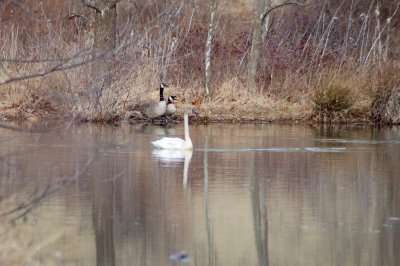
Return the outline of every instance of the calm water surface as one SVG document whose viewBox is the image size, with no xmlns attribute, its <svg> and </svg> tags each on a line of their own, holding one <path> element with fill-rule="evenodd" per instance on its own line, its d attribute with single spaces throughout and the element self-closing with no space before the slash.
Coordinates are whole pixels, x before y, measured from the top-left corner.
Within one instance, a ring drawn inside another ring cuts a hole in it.
<svg viewBox="0 0 400 266">
<path fill-rule="evenodd" d="M 400 265 L 400 128 L 380 129 L 369 127 L 321 127 L 274 125 L 229 125 L 191 126 L 191 134 L 195 149 L 191 152 L 154 151 L 149 142 L 165 136 L 183 136 L 182 124 L 165 128 L 153 126 L 144 127 L 125 124 L 119 127 L 88 125 L 77 125 L 58 132 L 34 133 L 16 132 L 0 129 L 0 194 L 4 202 L 13 201 L 8 209 L 18 206 L 25 206 L 8 217 L 24 216 L 26 208 L 31 210 L 17 226 L 32 238 L 34 246 L 39 246 L 36 256 L 46 266 L 49 257 L 59 261 L 59 265 L 295 265 Z"/>
</svg>

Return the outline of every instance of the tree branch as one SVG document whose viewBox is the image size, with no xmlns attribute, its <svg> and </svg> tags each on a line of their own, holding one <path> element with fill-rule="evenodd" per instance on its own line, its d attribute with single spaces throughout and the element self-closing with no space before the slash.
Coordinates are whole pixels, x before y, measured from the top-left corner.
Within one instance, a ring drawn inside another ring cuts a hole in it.
<svg viewBox="0 0 400 266">
<path fill-rule="evenodd" d="M 82 0 L 82 3 L 86 6 L 95 10 L 96 10 L 96 12 L 102 13 L 105 11 L 103 10 L 109 9 L 115 6 L 120 0 L 110 0 L 106 1 L 96 0 Z"/>
<path fill-rule="evenodd" d="M 294 5 L 302 7 L 308 6 L 307 5 L 309 2 L 309 0 L 308 0 L 304 3 L 302 3 L 295 1 L 285 1 L 282 3 L 274 5 L 269 8 L 263 13 L 261 18 L 263 23 L 264 23 L 265 19 L 268 15 L 270 12 L 274 10 L 282 7 L 288 5 Z"/>
<path fill-rule="evenodd" d="M 106 57 L 110 55 L 115 55 L 119 50 L 124 48 L 130 45 L 130 43 L 127 43 L 116 48 L 96 56 L 92 56 L 90 59 L 84 60 L 80 62 L 67 65 L 70 61 L 79 57 L 81 52 L 77 53 L 75 56 L 65 59 L 59 60 L 62 61 L 62 62 L 46 70 L 37 73 L 15 77 L 3 80 L 0 80 L 0 85 L 2 85 L 18 81 L 26 80 L 28 79 L 42 77 L 54 72 L 58 72 L 68 70 L 79 67 L 97 60 L 97 59 L 101 59 Z M 87 56 L 88 54 L 83 55 Z"/>
</svg>

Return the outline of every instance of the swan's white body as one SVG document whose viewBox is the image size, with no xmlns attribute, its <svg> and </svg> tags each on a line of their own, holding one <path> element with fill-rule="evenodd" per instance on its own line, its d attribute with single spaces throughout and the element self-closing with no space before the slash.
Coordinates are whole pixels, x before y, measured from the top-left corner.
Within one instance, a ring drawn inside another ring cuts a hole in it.
<svg viewBox="0 0 400 266">
<path fill-rule="evenodd" d="M 188 115 L 186 112 L 184 115 L 184 124 L 185 138 L 184 140 L 180 138 L 175 138 L 165 137 L 159 140 L 152 142 L 152 143 L 155 148 L 162 149 L 172 149 L 181 150 L 189 150 L 193 149 L 193 145 L 189 135 Z"/>
</svg>

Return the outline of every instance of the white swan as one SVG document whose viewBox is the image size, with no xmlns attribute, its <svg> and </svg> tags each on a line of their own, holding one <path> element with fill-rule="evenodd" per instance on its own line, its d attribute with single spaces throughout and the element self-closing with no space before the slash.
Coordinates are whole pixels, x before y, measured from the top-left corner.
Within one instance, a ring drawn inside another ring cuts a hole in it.
<svg viewBox="0 0 400 266">
<path fill-rule="evenodd" d="M 152 142 L 151 142 L 155 148 L 159 149 L 186 150 L 191 150 L 193 149 L 193 145 L 189 135 L 188 115 L 188 111 L 186 109 L 184 116 L 184 124 L 185 138 L 184 140 L 180 138 L 175 138 L 165 137 L 159 140 Z"/>
</svg>

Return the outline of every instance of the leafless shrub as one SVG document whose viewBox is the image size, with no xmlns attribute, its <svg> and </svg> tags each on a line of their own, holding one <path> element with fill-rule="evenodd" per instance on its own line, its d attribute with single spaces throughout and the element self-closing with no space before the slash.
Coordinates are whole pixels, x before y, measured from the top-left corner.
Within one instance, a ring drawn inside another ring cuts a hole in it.
<svg viewBox="0 0 400 266">
<path fill-rule="evenodd" d="M 399 66 L 391 64 L 384 67 L 383 71 L 378 71 L 371 83 L 372 103 L 372 108 L 373 118 L 375 122 L 383 124 L 396 124 L 400 123 L 400 83 Z"/>
<path fill-rule="evenodd" d="M 347 118 L 349 109 L 352 105 L 353 100 L 352 100 L 349 89 L 341 85 L 332 83 L 324 85 L 315 91 L 313 98 L 314 108 L 315 115 L 319 117 L 319 119 L 326 120 L 330 122 L 336 118 Z"/>
<path fill-rule="evenodd" d="M 0 26 L 0 76 L 2 100 L 0 107 L 3 114 L 12 117 L 33 115 L 20 111 L 30 104 L 22 104 L 23 101 L 32 102 L 32 95 L 45 99 L 60 113 L 64 112 L 79 119 L 97 121 L 114 121 L 121 118 L 130 102 L 152 98 L 158 82 L 165 81 L 174 84 L 180 94 L 188 96 L 188 91 L 198 90 L 190 101 L 198 101 L 203 83 L 203 63 L 208 5 L 205 0 L 197 0 L 190 3 L 175 0 L 144 2 L 123 1 L 119 4 L 118 33 L 118 48 L 111 52 L 116 58 L 115 70 L 111 74 L 113 82 L 106 88 L 90 79 L 92 38 L 92 12 L 84 8 L 79 0 L 69 1 L 7 1 L 0 8 L 4 18 Z M 268 29 L 263 36 L 263 42 L 260 56 L 262 59 L 257 71 L 258 94 L 293 103 L 304 103 L 304 97 L 317 88 L 321 77 L 335 68 L 344 73 L 350 64 L 358 80 L 369 77 L 363 73 L 371 69 L 383 68 L 385 64 L 398 59 L 398 54 L 393 45 L 398 41 L 396 35 L 398 20 L 397 4 L 389 1 L 381 1 L 379 17 L 375 15 L 376 1 L 313 1 L 302 10 L 289 7 L 270 13 Z M 246 67 L 251 41 L 251 26 L 249 17 L 252 9 L 248 2 L 241 1 L 236 5 L 220 5 L 217 12 L 212 61 L 214 71 L 212 85 L 217 88 L 228 82 L 232 76 L 238 77 L 240 90 L 249 90 L 243 82 L 246 78 Z M 356 102 L 355 106 L 364 108 L 367 97 L 363 97 L 363 103 Z M 352 83 L 351 78 L 346 77 L 343 82 Z M 34 109 L 42 108 L 43 104 L 36 104 Z M 356 84 L 349 89 L 361 89 Z"/>
</svg>

